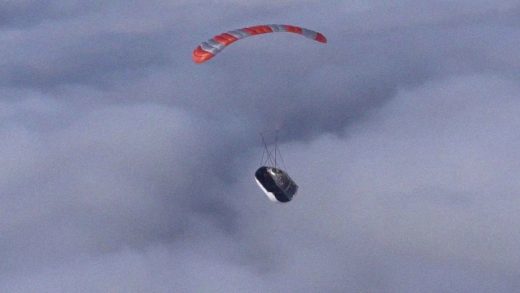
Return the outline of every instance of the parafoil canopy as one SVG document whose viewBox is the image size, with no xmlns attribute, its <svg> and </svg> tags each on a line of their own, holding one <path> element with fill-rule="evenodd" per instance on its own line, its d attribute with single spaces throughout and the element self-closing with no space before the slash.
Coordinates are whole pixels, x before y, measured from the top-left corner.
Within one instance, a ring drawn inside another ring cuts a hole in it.
<svg viewBox="0 0 520 293">
<path fill-rule="evenodd" d="M 322 43 L 326 43 L 327 41 L 326 37 L 321 33 L 301 27 L 290 25 L 273 24 L 269 25 L 259 25 L 230 31 L 220 34 L 197 46 L 193 52 L 192 56 L 194 63 L 203 63 L 212 58 L 227 46 L 238 40 L 251 36 L 268 33 L 281 32 L 286 32 L 295 33 Z"/>
</svg>

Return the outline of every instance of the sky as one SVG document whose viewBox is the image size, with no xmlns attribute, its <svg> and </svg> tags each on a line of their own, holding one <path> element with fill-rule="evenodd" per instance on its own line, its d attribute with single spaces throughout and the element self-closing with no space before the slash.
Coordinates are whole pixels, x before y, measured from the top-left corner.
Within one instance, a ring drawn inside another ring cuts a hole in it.
<svg viewBox="0 0 520 293">
<path fill-rule="evenodd" d="M 520 5 L 515 0 L 403 1 L 325 1 L 161 0 L 107 1 L 22 0 L 0 2 L 0 292 L 520 292 L 520 179 Z M 289 33 L 263 35 L 239 41 L 205 64 L 193 64 L 190 53 L 201 42 L 221 32 L 253 25 L 271 23 L 300 25 L 323 33 L 330 41 L 324 45 Z M 259 132 L 272 141 L 277 129 L 286 170 L 301 188 L 291 203 L 272 204 L 254 182 L 253 173 L 261 165 L 262 147 Z"/>
</svg>

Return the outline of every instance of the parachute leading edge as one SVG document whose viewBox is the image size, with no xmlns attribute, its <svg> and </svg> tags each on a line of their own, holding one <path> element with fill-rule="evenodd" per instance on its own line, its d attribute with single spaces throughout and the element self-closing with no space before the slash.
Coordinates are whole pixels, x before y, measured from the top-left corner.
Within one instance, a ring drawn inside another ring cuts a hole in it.
<svg viewBox="0 0 520 293">
<path fill-rule="evenodd" d="M 212 58 L 226 47 L 236 41 L 247 37 L 265 33 L 282 32 L 287 32 L 299 34 L 322 43 L 327 43 L 326 37 L 322 34 L 318 32 L 297 26 L 289 25 L 272 24 L 270 25 L 261 25 L 244 28 L 226 32 L 216 36 L 209 40 L 200 44 L 193 52 L 192 56 L 194 63 L 203 63 Z"/>
</svg>

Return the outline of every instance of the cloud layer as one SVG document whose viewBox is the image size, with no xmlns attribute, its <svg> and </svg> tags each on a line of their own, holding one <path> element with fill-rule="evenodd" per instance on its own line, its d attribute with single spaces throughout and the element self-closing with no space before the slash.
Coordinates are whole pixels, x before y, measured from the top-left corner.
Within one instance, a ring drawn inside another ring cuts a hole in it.
<svg viewBox="0 0 520 293">
<path fill-rule="evenodd" d="M 114 1 L 108 4 L 97 1 L 22 1 L 0 4 L 0 98 L 0 291 L 11 292 L 421 292 L 510 292 L 519 290 L 518 223 L 520 152 L 519 24 L 520 7 L 513 1 L 399 1 L 393 4 L 379 1 L 349 1 L 333 4 L 308 1 L 216 1 L 212 2 Z M 259 131 L 272 135 L 278 129 L 287 170 L 300 186 L 300 192 L 291 204 L 274 205 L 258 190 L 251 177 L 260 160 Z M 326 46 L 287 34 L 254 37 L 233 45 L 205 65 L 193 65 L 190 56 L 192 48 L 218 32 L 259 23 L 293 23 L 323 32 L 330 40 Z"/>
</svg>

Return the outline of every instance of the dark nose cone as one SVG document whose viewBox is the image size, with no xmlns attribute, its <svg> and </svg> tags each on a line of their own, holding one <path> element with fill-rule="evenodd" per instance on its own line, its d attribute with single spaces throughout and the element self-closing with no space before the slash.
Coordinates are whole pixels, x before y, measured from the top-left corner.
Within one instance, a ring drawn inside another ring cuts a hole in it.
<svg viewBox="0 0 520 293">
<path fill-rule="evenodd" d="M 270 200 L 280 202 L 289 202 L 297 192 L 298 187 L 294 181 L 290 178 L 288 174 L 280 169 L 272 167 L 262 166 L 255 173 L 255 178 L 258 184 Z"/>
</svg>

